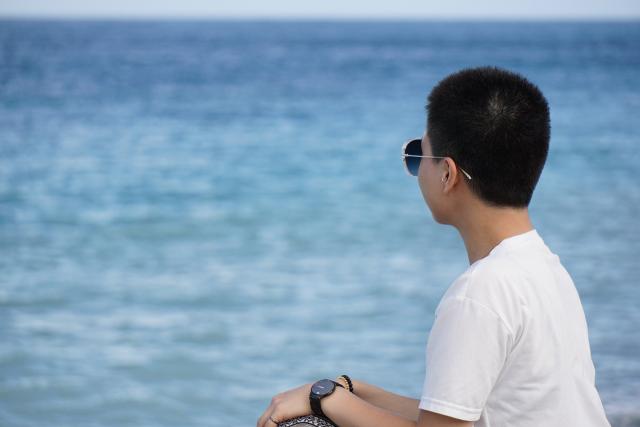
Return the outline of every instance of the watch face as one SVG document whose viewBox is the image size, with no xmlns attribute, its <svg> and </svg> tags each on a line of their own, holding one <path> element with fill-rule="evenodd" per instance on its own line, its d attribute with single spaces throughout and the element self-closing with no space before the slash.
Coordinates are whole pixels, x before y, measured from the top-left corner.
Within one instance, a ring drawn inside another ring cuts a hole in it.
<svg viewBox="0 0 640 427">
<path fill-rule="evenodd" d="M 313 384 L 311 390 L 312 394 L 319 396 L 323 396 L 332 392 L 335 388 L 335 384 L 331 380 L 327 379 L 322 379 Z"/>
</svg>

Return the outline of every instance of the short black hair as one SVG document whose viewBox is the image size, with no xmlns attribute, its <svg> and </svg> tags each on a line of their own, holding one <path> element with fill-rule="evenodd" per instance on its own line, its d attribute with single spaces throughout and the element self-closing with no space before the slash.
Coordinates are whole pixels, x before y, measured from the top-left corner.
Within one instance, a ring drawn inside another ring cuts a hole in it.
<svg viewBox="0 0 640 427">
<path fill-rule="evenodd" d="M 550 135 L 550 119 L 548 103 L 538 87 L 519 74 L 496 67 L 465 68 L 446 77 L 435 86 L 428 97 L 426 108 L 427 112 L 427 130 L 433 155 L 450 157 L 471 176 L 471 181 L 463 177 L 473 193 L 486 203 L 493 206 L 522 208 L 528 206 L 547 158 Z"/>
</svg>

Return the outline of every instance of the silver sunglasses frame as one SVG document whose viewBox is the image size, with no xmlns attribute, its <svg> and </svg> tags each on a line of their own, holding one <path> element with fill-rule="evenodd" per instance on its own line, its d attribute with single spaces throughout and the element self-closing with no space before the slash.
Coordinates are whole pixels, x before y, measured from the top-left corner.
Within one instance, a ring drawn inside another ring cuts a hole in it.
<svg viewBox="0 0 640 427">
<path fill-rule="evenodd" d="M 416 155 L 405 154 L 405 149 L 409 143 L 415 140 L 421 140 L 421 138 L 414 138 L 405 142 L 402 147 L 401 154 L 401 158 L 403 161 L 404 168 L 407 174 L 411 176 L 415 177 L 416 175 L 411 174 L 407 166 L 405 159 L 407 157 L 431 158 L 436 159 L 443 159 L 447 157 L 438 156 Z M 458 167 L 469 180 L 473 179 L 465 170 L 458 166 Z"/>
</svg>

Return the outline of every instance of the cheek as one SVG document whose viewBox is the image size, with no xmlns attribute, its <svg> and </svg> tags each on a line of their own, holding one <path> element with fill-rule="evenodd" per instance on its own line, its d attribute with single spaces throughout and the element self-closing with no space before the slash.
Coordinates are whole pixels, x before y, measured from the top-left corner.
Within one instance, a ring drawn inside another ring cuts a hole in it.
<svg viewBox="0 0 640 427">
<path fill-rule="evenodd" d="M 429 181 L 426 169 L 425 169 L 421 163 L 419 170 L 417 179 L 423 196 L 428 205 L 429 203 L 429 195 L 431 192 L 428 186 Z"/>
<path fill-rule="evenodd" d="M 429 168 L 424 164 L 427 159 L 422 159 L 418 172 L 418 177 L 417 177 L 420 183 L 420 187 L 426 191 L 428 190 L 428 185 L 431 180 L 430 181 L 429 172 Z"/>
<path fill-rule="evenodd" d="M 439 205 L 437 201 L 438 193 L 439 189 L 437 185 L 435 185 L 435 177 L 430 177 L 429 173 L 436 173 L 432 168 L 430 172 L 428 172 L 428 168 L 424 168 L 421 166 L 418 176 L 419 186 L 423 197 L 435 221 L 441 224 Z"/>
</svg>

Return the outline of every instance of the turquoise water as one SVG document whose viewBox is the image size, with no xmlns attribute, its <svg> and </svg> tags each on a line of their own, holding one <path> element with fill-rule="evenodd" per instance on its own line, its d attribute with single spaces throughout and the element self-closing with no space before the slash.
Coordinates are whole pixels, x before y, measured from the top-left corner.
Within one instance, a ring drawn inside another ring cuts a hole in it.
<svg viewBox="0 0 640 427">
<path fill-rule="evenodd" d="M 450 282 L 468 266 L 465 249 L 455 229 L 434 223 L 414 180 L 402 168 L 399 151 L 404 140 L 423 134 L 425 96 L 438 80 L 461 67 L 492 64 L 522 72 L 539 85 L 551 104 L 552 136 L 549 158 L 530 207 L 533 224 L 575 279 L 587 315 L 598 389 L 614 426 L 640 425 L 640 263 L 639 109 L 640 105 L 640 23 L 220 22 L 84 22 L 0 21 L 0 426 L 210 426 L 253 425 L 274 394 L 306 382 L 342 373 L 417 398 L 423 382 L 425 345 L 436 304 Z"/>
</svg>

